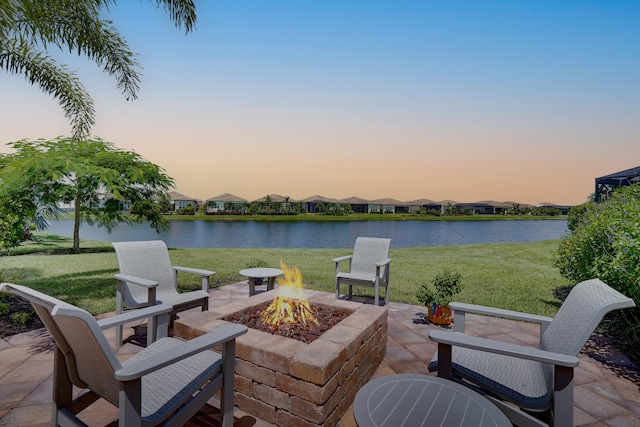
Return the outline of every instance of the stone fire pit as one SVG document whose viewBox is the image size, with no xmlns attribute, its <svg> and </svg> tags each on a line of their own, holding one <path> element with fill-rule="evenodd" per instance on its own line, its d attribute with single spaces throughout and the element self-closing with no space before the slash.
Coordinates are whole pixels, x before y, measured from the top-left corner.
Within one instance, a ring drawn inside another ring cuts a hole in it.
<svg viewBox="0 0 640 427">
<path fill-rule="evenodd" d="M 311 304 L 350 310 L 352 314 L 309 344 L 249 328 L 248 333 L 237 338 L 236 349 L 235 403 L 241 410 L 279 426 L 335 426 L 353 402 L 356 393 L 370 378 L 385 356 L 387 339 L 387 308 L 336 299 L 334 294 L 305 290 L 304 294 Z M 174 334 L 187 340 L 229 324 L 222 319 L 228 315 L 250 309 L 272 300 L 279 295 L 279 288 L 227 305 L 213 308 L 208 312 L 186 312 L 174 324 Z"/>
</svg>

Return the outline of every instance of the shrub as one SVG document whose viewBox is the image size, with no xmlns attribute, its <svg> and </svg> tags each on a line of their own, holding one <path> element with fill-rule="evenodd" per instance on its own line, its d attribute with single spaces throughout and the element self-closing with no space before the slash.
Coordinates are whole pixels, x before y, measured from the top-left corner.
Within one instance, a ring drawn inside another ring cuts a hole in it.
<svg viewBox="0 0 640 427">
<path fill-rule="evenodd" d="M 568 229 L 572 232 L 576 230 L 576 229 L 583 220 L 588 210 L 593 208 L 597 205 L 593 201 L 587 202 L 580 205 L 575 206 L 570 209 L 567 216 L 567 225 Z"/>
<path fill-rule="evenodd" d="M 452 297 L 461 291 L 462 291 L 463 287 L 460 274 L 449 270 L 445 270 L 436 276 L 433 282 L 434 290 L 429 285 L 425 284 L 422 285 L 417 294 L 417 299 L 423 304 L 428 305 L 435 303 L 439 304 L 443 306 L 448 304 L 452 301 Z"/>
<path fill-rule="evenodd" d="M 17 313 L 13 313 L 10 317 L 12 322 L 20 324 L 24 324 L 23 325 L 29 321 L 31 317 L 31 313 L 25 312 L 15 312 Z"/>
<path fill-rule="evenodd" d="M 264 268 L 268 266 L 268 264 L 265 260 L 257 258 L 255 258 L 247 263 L 245 268 Z"/>
<path fill-rule="evenodd" d="M 569 234 L 561 239 L 555 264 L 563 276 L 576 283 L 587 279 L 598 278 L 640 304 L 640 184 L 617 189 L 606 202 L 598 203 L 588 202 L 569 214 Z M 632 328 L 640 328 L 640 310 L 636 309 L 620 311 L 620 316 L 631 316 Z"/>
<path fill-rule="evenodd" d="M 10 307 L 8 303 L 0 302 L 0 316 L 3 316 L 9 313 Z"/>
<path fill-rule="evenodd" d="M 178 214 L 183 215 L 194 215 L 195 213 L 194 207 L 192 205 L 188 205 L 187 207 L 181 208 L 177 211 Z"/>
</svg>

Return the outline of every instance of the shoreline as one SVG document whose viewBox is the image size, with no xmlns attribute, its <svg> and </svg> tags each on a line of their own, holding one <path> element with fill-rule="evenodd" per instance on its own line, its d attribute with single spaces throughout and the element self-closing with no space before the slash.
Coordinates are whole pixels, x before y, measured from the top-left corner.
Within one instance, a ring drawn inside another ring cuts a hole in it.
<svg viewBox="0 0 640 427">
<path fill-rule="evenodd" d="M 438 216 L 403 214 L 354 214 L 342 216 L 319 215 L 311 214 L 287 215 L 206 215 L 202 214 L 190 215 L 176 215 L 172 214 L 163 216 L 167 221 L 194 221 L 198 220 L 207 221 L 231 221 L 300 222 L 304 221 L 313 222 L 337 222 L 360 221 L 498 221 L 521 220 L 566 220 L 568 215 L 544 216 L 518 215 L 480 215 Z"/>
</svg>

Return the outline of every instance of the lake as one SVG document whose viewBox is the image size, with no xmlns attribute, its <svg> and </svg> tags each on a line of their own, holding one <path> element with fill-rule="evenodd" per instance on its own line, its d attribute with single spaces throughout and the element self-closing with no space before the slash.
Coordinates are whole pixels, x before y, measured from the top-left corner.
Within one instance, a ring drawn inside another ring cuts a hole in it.
<svg viewBox="0 0 640 427">
<path fill-rule="evenodd" d="M 119 225 L 109 234 L 105 229 L 82 224 L 79 238 L 109 241 L 162 240 L 170 247 L 201 248 L 348 248 L 353 246 L 356 237 L 361 236 L 390 238 L 392 247 L 409 247 L 518 242 L 525 242 L 558 239 L 567 232 L 567 222 L 563 219 L 548 220 L 493 220 L 471 221 L 365 221 L 315 222 L 304 221 L 294 222 L 232 221 L 170 221 L 170 229 L 158 234 L 146 224 Z M 73 220 L 52 221 L 47 232 L 65 236 L 73 236 Z"/>
</svg>

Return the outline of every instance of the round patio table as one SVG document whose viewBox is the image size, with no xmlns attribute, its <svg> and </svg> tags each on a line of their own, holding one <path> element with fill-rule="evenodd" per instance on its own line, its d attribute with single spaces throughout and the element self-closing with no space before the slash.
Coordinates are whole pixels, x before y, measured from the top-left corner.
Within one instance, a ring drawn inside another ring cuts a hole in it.
<svg viewBox="0 0 640 427">
<path fill-rule="evenodd" d="M 437 426 L 451 426 L 512 427 L 511 423 L 501 411 L 487 399 L 474 391 L 455 382 L 433 376 L 414 374 L 396 374 L 378 378 L 367 383 L 358 392 L 355 398 L 353 409 L 356 422 L 359 427 Z"/>
<path fill-rule="evenodd" d="M 248 277 L 249 291 L 250 296 L 255 295 L 255 291 L 256 279 L 267 279 L 267 291 L 274 289 L 275 278 L 283 274 L 283 270 L 275 268 L 248 268 L 240 271 L 239 274 L 243 276 Z"/>
</svg>

